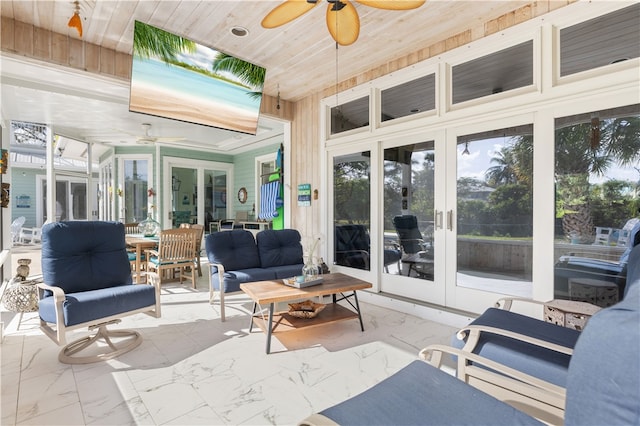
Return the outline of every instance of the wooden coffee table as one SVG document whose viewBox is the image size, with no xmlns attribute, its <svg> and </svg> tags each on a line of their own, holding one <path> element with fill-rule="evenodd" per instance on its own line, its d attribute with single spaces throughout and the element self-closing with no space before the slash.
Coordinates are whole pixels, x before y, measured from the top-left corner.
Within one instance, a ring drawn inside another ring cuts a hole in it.
<svg viewBox="0 0 640 426">
<path fill-rule="evenodd" d="M 253 282 L 240 284 L 240 288 L 254 301 L 253 312 L 251 319 L 249 331 L 251 332 L 254 324 L 267 334 L 266 353 L 270 353 L 271 338 L 273 334 L 296 330 L 301 328 L 318 326 L 338 321 L 359 318 L 361 330 L 364 331 L 362 319 L 356 291 L 371 288 L 373 284 L 339 273 L 321 275 L 325 281 L 321 284 L 299 289 L 287 286 L 280 280 Z M 332 303 L 328 304 L 315 318 L 299 318 L 289 315 L 287 311 L 274 312 L 276 302 L 289 302 L 301 299 L 308 299 L 332 294 Z M 336 303 L 343 300 L 347 301 L 354 311 Z M 265 320 L 263 305 L 268 305 L 268 318 Z M 259 304 L 261 307 L 260 312 L 256 312 Z"/>
</svg>

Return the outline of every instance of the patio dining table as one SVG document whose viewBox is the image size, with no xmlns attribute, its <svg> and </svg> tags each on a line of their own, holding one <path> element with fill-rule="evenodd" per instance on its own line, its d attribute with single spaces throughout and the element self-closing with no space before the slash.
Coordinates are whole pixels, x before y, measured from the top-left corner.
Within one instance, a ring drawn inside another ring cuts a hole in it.
<svg viewBox="0 0 640 426">
<path fill-rule="evenodd" d="M 125 237 L 125 241 L 127 245 L 131 247 L 135 247 L 136 253 L 134 283 L 142 283 L 141 256 L 144 249 L 148 249 L 157 247 L 159 239 L 157 236 L 145 236 L 142 234 L 126 234 Z"/>
</svg>

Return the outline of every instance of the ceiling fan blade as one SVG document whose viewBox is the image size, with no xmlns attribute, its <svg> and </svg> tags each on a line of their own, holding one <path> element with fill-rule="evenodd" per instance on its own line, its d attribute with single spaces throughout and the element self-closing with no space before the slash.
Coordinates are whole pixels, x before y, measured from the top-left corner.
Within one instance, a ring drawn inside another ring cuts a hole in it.
<svg viewBox="0 0 640 426">
<path fill-rule="evenodd" d="M 391 10 L 408 10 L 417 8 L 423 5 L 426 0 L 354 0 L 359 3 L 367 6 L 380 9 Z"/>
<path fill-rule="evenodd" d="M 359 17 L 355 7 L 347 0 L 343 0 L 335 3 L 330 3 L 326 13 L 326 19 L 328 30 L 333 38 L 338 44 L 346 46 L 352 44 L 358 39 L 360 26 Z"/>
<path fill-rule="evenodd" d="M 303 15 L 317 5 L 317 2 L 309 2 L 305 0 L 286 0 L 285 2 L 277 6 L 268 13 L 263 19 L 261 23 L 262 27 L 267 28 L 275 28 L 285 24 Z"/>
</svg>

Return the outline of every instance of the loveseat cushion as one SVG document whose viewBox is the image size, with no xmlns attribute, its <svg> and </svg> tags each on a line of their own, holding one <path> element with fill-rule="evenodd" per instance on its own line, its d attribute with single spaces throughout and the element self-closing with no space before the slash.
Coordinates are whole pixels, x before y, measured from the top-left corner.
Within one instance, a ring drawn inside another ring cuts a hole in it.
<svg viewBox="0 0 640 426">
<path fill-rule="evenodd" d="M 65 294 L 66 298 L 62 306 L 65 326 L 71 326 L 122 313 L 155 305 L 155 287 L 150 285 L 137 285 L 131 284 L 101 289 Z M 55 309 L 54 298 L 51 296 L 42 298 L 39 302 L 39 314 L 42 320 L 51 323 L 57 323 Z"/>
<path fill-rule="evenodd" d="M 225 271 L 234 271 L 260 267 L 260 260 L 255 240 L 252 233 L 246 230 L 232 230 L 212 233 L 207 236 L 205 242 L 206 251 L 209 262 L 212 266 L 212 274 L 217 274 L 217 268 L 212 264 L 220 264 L 224 265 Z"/>
<path fill-rule="evenodd" d="M 263 268 L 268 271 L 272 271 L 275 275 L 275 278 L 278 279 L 289 278 L 301 275 L 302 271 L 303 264 L 298 264 L 294 265 L 286 265 L 274 267 L 267 268 Z"/>
<path fill-rule="evenodd" d="M 565 387 L 569 363 L 571 356 L 514 339 L 489 333 L 482 333 L 480 338 L 473 352 L 479 355 L 559 386 Z M 579 331 L 550 323 L 503 309 L 489 308 L 484 313 L 471 323 L 471 325 L 481 325 L 503 329 L 567 347 L 573 349 L 580 334 Z M 451 341 L 453 347 L 462 348 L 466 342 L 458 340 L 455 335 Z"/>
<path fill-rule="evenodd" d="M 73 221 L 71 222 L 58 222 L 46 224 L 42 229 L 42 269 L 44 282 L 61 288 L 67 294 L 122 285 L 132 284 L 131 270 L 126 250 L 124 224 L 117 222 L 91 221 Z M 73 232 L 68 231 L 73 226 Z"/>
<path fill-rule="evenodd" d="M 226 293 L 236 292 L 240 290 L 240 285 L 241 283 L 276 279 L 276 273 L 272 270 L 261 268 L 250 268 L 234 271 L 229 271 L 225 270 L 224 277 L 224 287 L 223 291 Z M 211 282 L 215 290 L 220 290 L 219 275 L 217 272 L 211 276 Z"/>
<path fill-rule="evenodd" d="M 541 424 L 537 420 L 481 391 L 466 384 L 462 381 L 423 361 L 414 361 L 407 366 L 364 392 L 336 405 L 326 409 L 320 413 L 341 425 L 482 425 L 504 425 Z"/>
<path fill-rule="evenodd" d="M 266 230 L 259 232 L 256 236 L 256 242 L 260 259 L 260 267 L 265 268 L 287 265 L 303 264 L 303 253 L 300 233 L 294 229 L 284 229 L 282 230 Z"/>
</svg>

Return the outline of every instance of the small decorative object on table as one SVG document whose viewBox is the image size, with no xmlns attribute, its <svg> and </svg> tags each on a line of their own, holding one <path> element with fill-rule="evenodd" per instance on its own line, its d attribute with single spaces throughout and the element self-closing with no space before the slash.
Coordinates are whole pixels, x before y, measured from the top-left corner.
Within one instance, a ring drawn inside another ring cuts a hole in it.
<svg viewBox="0 0 640 426">
<path fill-rule="evenodd" d="M 288 286 L 298 288 L 303 288 L 315 285 L 321 284 L 323 281 L 323 277 L 317 276 L 312 279 L 308 279 L 303 275 L 295 277 L 283 279 L 283 283 Z"/>
<path fill-rule="evenodd" d="M 307 300 L 302 302 L 289 304 L 289 315 L 299 318 L 313 318 L 317 316 L 325 307 L 325 305 L 320 303 L 316 303 L 310 300 Z"/>
<path fill-rule="evenodd" d="M 151 213 L 149 213 L 147 218 L 139 223 L 138 228 L 139 232 L 146 237 L 155 236 L 159 232 L 160 228 L 160 224 L 154 220 Z"/>
<path fill-rule="evenodd" d="M 29 276 L 31 259 L 18 259 L 18 265 L 15 278 L 21 281 L 25 281 L 28 276 Z"/>
</svg>

